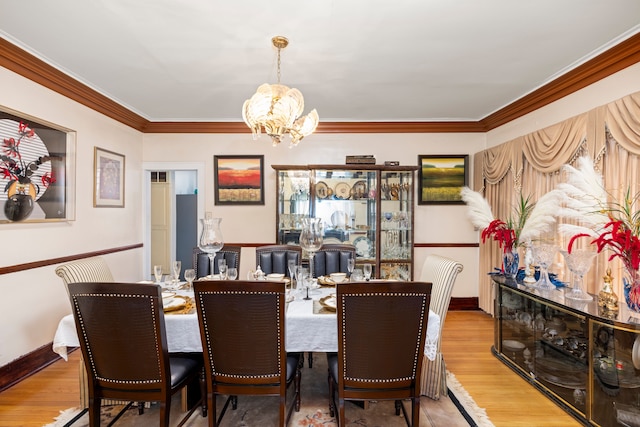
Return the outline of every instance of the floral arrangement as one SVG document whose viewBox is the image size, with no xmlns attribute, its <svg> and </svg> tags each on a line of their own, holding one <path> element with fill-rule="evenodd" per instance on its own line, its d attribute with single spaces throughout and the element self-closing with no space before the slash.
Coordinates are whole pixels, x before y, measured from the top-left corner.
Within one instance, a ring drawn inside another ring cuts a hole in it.
<svg viewBox="0 0 640 427">
<path fill-rule="evenodd" d="M 27 141 L 35 136 L 35 132 L 25 123 L 21 121 L 18 126 L 18 139 L 11 137 L 3 138 L 2 145 L 2 154 L 0 154 L 0 176 L 4 179 L 9 180 L 4 189 L 6 193 L 14 183 L 18 183 L 22 185 L 34 184 L 37 195 L 40 191 L 40 184 L 46 188 L 57 180 L 51 171 L 38 175 L 37 172 L 41 164 L 51 160 L 51 156 L 43 156 L 31 161 L 25 161 L 20 151 L 21 144 Z M 40 178 L 40 182 L 34 181 L 36 177 Z"/>
<path fill-rule="evenodd" d="M 559 210 L 559 216 L 575 220 L 579 225 L 562 224 L 559 231 L 571 236 L 568 247 L 570 253 L 576 240 L 585 237 L 591 237 L 591 244 L 595 244 L 598 254 L 607 248 L 610 252 L 609 261 L 619 257 L 630 277 L 625 284 L 625 294 L 628 306 L 636 311 L 640 310 L 640 276 L 638 272 L 640 268 L 640 211 L 634 209 L 637 205 L 639 195 L 632 196 L 628 188 L 623 201 L 619 202 L 605 190 L 601 174 L 596 172 L 592 160 L 588 157 L 580 157 L 577 162 L 577 169 L 567 164 L 563 168 L 567 176 L 567 181 L 558 186 L 564 207 Z"/>
<path fill-rule="evenodd" d="M 505 253 L 534 239 L 538 236 L 547 232 L 555 220 L 554 213 L 557 209 L 558 193 L 554 191 L 545 194 L 536 202 L 532 201 L 530 196 L 524 197 L 521 193 L 518 205 L 513 209 L 513 214 L 506 221 L 494 218 L 489 204 L 483 196 L 467 187 L 463 187 L 461 194 L 462 199 L 469 207 L 468 216 L 474 226 L 482 230 L 481 236 L 484 244 L 488 238 L 498 242 Z"/>
</svg>

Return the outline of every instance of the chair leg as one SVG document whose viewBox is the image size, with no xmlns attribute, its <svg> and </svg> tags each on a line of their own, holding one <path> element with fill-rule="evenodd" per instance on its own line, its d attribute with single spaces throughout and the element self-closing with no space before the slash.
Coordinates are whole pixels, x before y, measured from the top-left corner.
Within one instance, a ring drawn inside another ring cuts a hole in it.
<svg viewBox="0 0 640 427">
<path fill-rule="evenodd" d="M 335 417 L 336 416 L 335 397 L 335 385 L 333 379 L 332 379 L 330 371 L 328 371 L 328 375 L 329 395 L 330 399 L 329 400 L 329 412 L 331 417 Z"/>
<path fill-rule="evenodd" d="M 143 415 L 144 413 L 144 407 L 145 403 L 143 402 L 139 402 L 137 403 L 138 409 L 138 413 L 139 415 Z"/>
<path fill-rule="evenodd" d="M 400 400 L 396 400 L 395 403 L 395 412 L 396 416 L 399 416 L 401 414 L 402 408 L 402 404 Z"/>
<path fill-rule="evenodd" d="M 100 399 L 96 399 L 90 398 L 89 401 L 89 426 L 100 426 L 100 412 L 101 408 Z"/>
<path fill-rule="evenodd" d="M 420 409 L 420 397 L 415 397 L 415 395 L 412 399 L 412 427 L 419 427 Z"/>
<path fill-rule="evenodd" d="M 207 389 L 206 384 L 206 378 L 205 373 L 203 368 L 200 374 L 199 382 L 200 384 L 200 390 L 202 401 L 202 417 L 207 417 L 208 409 Z M 214 413 L 214 418 L 215 416 L 215 411 Z"/>
<path fill-rule="evenodd" d="M 238 398 L 235 394 L 234 396 L 231 396 L 232 410 L 236 410 L 238 405 Z"/>
<path fill-rule="evenodd" d="M 339 407 L 338 412 L 337 427 L 344 426 L 346 426 L 345 406 L 345 402 L 344 398 L 338 398 L 338 403 Z"/>
<path fill-rule="evenodd" d="M 312 352 L 308 352 L 308 364 L 309 368 L 312 368 L 313 362 L 313 354 Z"/>
<path fill-rule="evenodd" d="M 295 402 L 295 411 L 298 412 L 300 411 L 301 401 L 301 371 L 299 365 L 296 371 L 296 372 L 294 380 Z"/>
<path fill-rule="evenodd" d="M 163 399 L 160 403 L 160 426 L 169 427 L 170 409 L 170 404 L 171 400 L 170 396 L 168 401 Z"/>
</svg>

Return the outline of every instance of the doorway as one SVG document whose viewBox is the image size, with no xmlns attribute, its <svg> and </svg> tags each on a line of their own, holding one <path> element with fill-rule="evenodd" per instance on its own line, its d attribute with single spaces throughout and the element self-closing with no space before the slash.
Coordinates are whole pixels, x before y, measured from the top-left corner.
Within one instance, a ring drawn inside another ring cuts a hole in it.
<svg viewBox="0 0 640 427">
<path fill-rule="evenodd" d="M 170 274 L 170 261 L 176 259 L 182 261 L 181 278 L 185 269 L 192 267 L 192 250 L 197 244 L 197 237 L 200 231 L 198 219 L 204 216 L 204 198 L 199 196 L 199 186 L 204 186 L 204 163 L 161 163 L 143 163 L 144 194 L 143 225 L 144 234 L 143 241 L 143 276 L 148 279 L 153 278 L 153 265 L 162 264 L 164 274 Z"/>
</svg>

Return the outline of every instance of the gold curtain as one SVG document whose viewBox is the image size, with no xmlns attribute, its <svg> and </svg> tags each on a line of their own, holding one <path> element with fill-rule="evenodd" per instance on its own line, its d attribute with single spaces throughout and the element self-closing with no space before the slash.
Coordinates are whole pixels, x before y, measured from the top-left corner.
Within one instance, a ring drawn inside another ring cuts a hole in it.
<svg viewBox="0 0 640 427">
<path fill-rule="evenodd" d="M 535 200 L 555 187 L 562 179 L 560 169 L 565 163 L 573 164 L 579 156 L 588 155 L 592 157 L 597 168 L 602 171 L 607 188 L 618 196 L 630 185 L 633 194 L 638 191 L 640 183 L 640 93 L 635 93 L 619 100 L 556 124 L 478 153 L 474 163 L 476 190 L 483 192 L 490 204 L 495 217 L 505 219 L 509 216 L 520 195 L 529 196 Z M 494 241 L 480 246 L 479 267 L 479 304 L 481 309 L 493 315 L 494 309 L 493 287 L 486 273 L 501 265 L 501 253 Z M 609 254 L 601 254 L 586 280 L 588 292 L 598 293 L 605 270 L 610 264 L 607 260 Z M 614 282 L 620 286 L 616 291 L 622 299 L 619 265 L 613 264 L 618 276 Z M 564 272 L 562 258 L 558 254 L 555 269 L 560 273 Z M 566 249 L 566 239 L 555 235 L 556 243 Z M 568 282 L 570 277 L 561 277 Z"/>
</svg>

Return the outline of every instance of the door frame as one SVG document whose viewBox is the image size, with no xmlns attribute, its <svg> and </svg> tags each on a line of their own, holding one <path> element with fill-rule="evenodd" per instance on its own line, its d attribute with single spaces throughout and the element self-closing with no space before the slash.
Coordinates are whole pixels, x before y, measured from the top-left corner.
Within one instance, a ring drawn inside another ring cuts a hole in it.
<svg viewBox="0 0 640 427">
<path fill-rule="evenodd" d="M 201 194 L 200 190 L 206 188 L 205 181 L 205 168 L 206 166 L 204 162 L 143 162 L 142 167 L 142 177 L 143 181 L 142 185 L 143 197 L 142 222 L 143 236 L 143 265 L 141 269 L 145 278 L 147 277 L 147 270 L 146 266 L 150 265 L 151 259 L 151 226 L 150 222 L 151 202 L 151 172 L 158 171 L 174 172 L 177 171 L 195 171 L 197 176 L 197 183 L 196 188 L 198 189 L 197 200 L 197 208 L 198 218 L 203 218 L 205 209 L 205 199 Z M 170 240 L 172 247 L 170 252 L 175 253 L 176 230 L 175 223 L 175 205 L 173 205 L 171 215 L 171 236 Z M 173 182 L 171 186 L 172 191 L 171 198 L 173 201 L 175 194 L 175 187 Z M 201 224 L 198 224 L 198 236 L 201 231 Z"/>
</svg>

